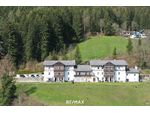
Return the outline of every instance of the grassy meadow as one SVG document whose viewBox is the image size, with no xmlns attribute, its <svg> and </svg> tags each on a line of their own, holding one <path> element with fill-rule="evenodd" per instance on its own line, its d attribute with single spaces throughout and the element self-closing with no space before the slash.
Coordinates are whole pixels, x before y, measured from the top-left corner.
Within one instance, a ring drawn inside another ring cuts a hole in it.
<svg viewBox="0 0 150 113">
<path fill-rule="evenodd" d="M 92 37 L 88 37 L 90 38 L 85 41 L 80 43 L 79 42 L 79 47 L 81 55 L 83 61 L 87 61 L 91 59 L 100 58 L 111 57 L 113 55 L 113 51 L 116 46 L 117 52 L 118 54 L 122 54 L 126 53 L 126 48 L 128 41 L 127 39 L 119 36 L 94 36 Z M 67 55 L 69 55 L 74 54 L 72 53 L 76 50 L 72 51 Z"/>
<path fill-rule="evenodd" d="M 17 83 L 17 91 L 22 90 L 26 91 L 27 94 L 28 92 L 28 96 L 44 105 L 49 105 L 68 106 L 77 105 L 82 106 L 86 105 L 95 106 L 133 106 L 146 105 L 150 105 L 150 85 L 149 81 L 144 83 L 74 83 L 76 84 L 68 83 Z M 66 100 L 84 100 L 84 104 L 66 104 Z"/>
</svg>

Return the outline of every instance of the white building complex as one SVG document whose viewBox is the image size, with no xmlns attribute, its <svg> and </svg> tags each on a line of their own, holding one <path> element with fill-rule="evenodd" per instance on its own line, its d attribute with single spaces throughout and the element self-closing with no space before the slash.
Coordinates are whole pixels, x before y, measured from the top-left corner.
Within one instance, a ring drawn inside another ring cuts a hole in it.
<svg viewBox="0 0 150 113">
<path fill-rule="evenodd" d="M 44 64 L 44 69 L 43 80 L 46 81 L 56 82 L 65 81 L 84 82 L 124 82 L 139 82 L 139 75 L 140 73 L 138 69 L 137 68 L 133 68 L 129 69 L 128 66 L 127 62 L 124 60 L 90 60 L 88 65 L 76 65 L 75 60 L 59 60 L 57 61 L 44 61 L 43 66 Z"/>
</svg>

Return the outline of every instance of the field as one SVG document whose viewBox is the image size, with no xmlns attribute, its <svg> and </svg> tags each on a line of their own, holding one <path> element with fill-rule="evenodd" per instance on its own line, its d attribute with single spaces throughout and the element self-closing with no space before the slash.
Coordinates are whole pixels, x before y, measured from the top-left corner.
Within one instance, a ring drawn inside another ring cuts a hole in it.
<svg viewBox="0 0 150 113">
<path fill-rule="evenodd" d="M 128 40 L 122 37 L 116 36 L 93 36 L 95 37 L 90 37 L 89 39 L 85 41 L 80 43 L 79 45 L 81 56 L 83 61 L 86 61 L 90 59 L 100 58 L 111 57 L 113 54 L 113 50 L 116 46 L 117 52 L 118 54 L 122 54 L 126 53 L 126 48 Z"/>
<path fill-rule="evenodd" d="M 36 100 L 44 105 L 62 105 L 66 106 L 71 105 L 78 105 L 82 106 L 86 105 L 97 106 L 127 106 L 146 105 L 150 105 L 150 82 L 145 82 L 147 83 L 74 83 L 76 84 L 68 83 L 17 83 L 18 88 L 16 89 L 18 90 L 22 90 L 26 91 L 31 98 L 35 100 Z M 71 100 L 84 101 L 84 104 L 66 104 L 66 100 Z"/>
</svg>

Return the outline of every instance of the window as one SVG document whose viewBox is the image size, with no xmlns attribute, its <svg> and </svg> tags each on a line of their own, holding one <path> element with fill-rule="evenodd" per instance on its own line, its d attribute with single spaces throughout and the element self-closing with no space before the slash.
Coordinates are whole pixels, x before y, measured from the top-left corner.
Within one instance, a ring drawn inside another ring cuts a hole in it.
<svg viewBox="0 0 150 113">
<path fill-rule="evenodd" d="M 99 75 L 99 72 L 97 72 L 97 75 Z"/>
<path fill-rule="evenodd" d="M 120 80 L 120 77 L 117 79 Z"/>
<path fill-rule="evenodd" d="M 98 68 L 99 70 L 99 67 Z"/>
<path fill-rule="evenodd" d="M 136 76 L 136 74 L 133 75 Z"/>
<path fill-rule="evenodd" d="M 104 81 L 104 77 L 102 77 L 102 81 Z"/>
<path fill-rule="evenodd" d="M 69 76 L 69 71 L 68 74 Z"/>
<path fill-rule="evenodd" d="M 50 73 L 49 74 L 50 76 Z"/>
<path fill-rule="evenodd" d="M 102 74 L 103 76 L 103 71 Z"/>
<path fill-rule="evenodd" d="M 120 72 L 118 72 L 118 75 L 120 75 Z"/>
</svg>

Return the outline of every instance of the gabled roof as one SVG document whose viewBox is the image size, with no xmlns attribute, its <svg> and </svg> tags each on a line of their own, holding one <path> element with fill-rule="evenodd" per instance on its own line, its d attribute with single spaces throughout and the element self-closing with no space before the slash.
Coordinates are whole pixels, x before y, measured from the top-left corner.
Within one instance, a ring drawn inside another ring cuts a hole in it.
<svg viewBox="0 0 150 113">
<path fill-rule="evenodd" d="M 61 63 L 67 66 L 68 65 L 76 65 L 75 60 L 45 60 L 43 63 L 43 65 L 53 65 L 57 63 Z"/>
<path fill-rule="evenodd" d="M 90 65 L 97 66 L 102 66 L 109 62 L 115 65 L 128 65 L 126 61 L 124 60 L 90 60 L 89 64 L 90 62 Z"/>
<path fill-rule="evenodd" d="M 77 65 L 77 69 L 76 67 L 75 71 L 83 71 L 81 72 L 87 71 L 88 71 L 88 72 L 93 70 L 91 69 L 90 65 Z"/>
<path fill-rule="evenodd" d="M 139 73 L 140 71 L 139 70 L 134 68 L 130 68 L 127 72 L 128 73 Z"/>
</svg>

